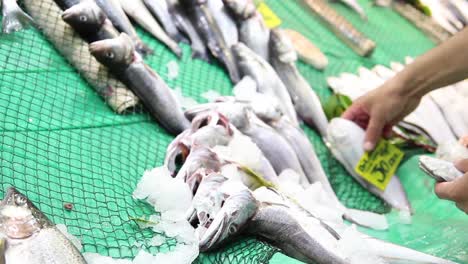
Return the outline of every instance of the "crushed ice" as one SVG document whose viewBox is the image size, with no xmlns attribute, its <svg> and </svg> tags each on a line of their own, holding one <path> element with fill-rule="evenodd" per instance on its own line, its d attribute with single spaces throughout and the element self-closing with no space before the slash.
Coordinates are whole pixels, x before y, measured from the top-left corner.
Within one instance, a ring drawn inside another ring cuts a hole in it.
<svg viewBox="0 0 468 264">
<path fill-rule="evenodd" d="M 168 80 L 173 80 L 177 78 L 179 74 L 179 66 L 177 62 L 173 60 L 167 64 L 168 75 L 166 76 L 170 79 Z"/>
</svg>

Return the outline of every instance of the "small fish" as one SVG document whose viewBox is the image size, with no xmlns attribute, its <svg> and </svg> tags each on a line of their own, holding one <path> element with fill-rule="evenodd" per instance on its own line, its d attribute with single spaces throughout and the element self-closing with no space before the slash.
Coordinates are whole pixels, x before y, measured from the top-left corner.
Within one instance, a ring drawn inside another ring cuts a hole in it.
<svg viewBox="0 0 468 264">
<path fill-rule="evenodd" d="M 218 25 L 220 29 L 227 47 L 230 47 L 235 44 L 239 43 L 239 35 L 237 27 L 235 23 L 231 17 L 227 12 L 222 0 L 207 0 L 207 6 L 213 15 L 213 17 Z"/>
<path fill-rule="evenodd" d="M 270 44 L 270 60 L 272 65 L 287 88 L 295 107 L 297 113 L 306 124 L 317 129 L 322 137 L 326 136 L 328 123 L 328 120 L 324 112 L 319 98 L 312 88 L 297 69 L 296 65 L 297 55 L 289 38 L 283 32 L 278 29 L 273 29 L 271 33 Z"/>
<path fill-rule="evenodd" d="M 269 60 L 269 52 L 268 43 L 270 35 L 270 30 L 265 24 L 263 17 L 257 12 L 254 2 L 250 0 L 223 0 L 227 8 L 231 11 L 237 22 L 239 29 L 239 40 L 265 60 Z"/>
<path fill-rule="evenodd" d="M 243 44 L 240 43 L 233 46 L 233 52 L 239 64 L 239 68 L 244 76 L 249 76 L 256 80 L 258 92 L 276 97 L 280 103 L 281 109 L 284 115 L 286 115 L 295 126 L 299 125 L 296 112 L 293 103 L 286 87 L 270 64 Z"/>
<path fill-rule="evenodd" d="M 4 249 L 2 256 L 4 259 L 3 263 L 40 264 L 60 263 L 67 264 L 86 264 L 86 262 L 78 250 L 66 237 L 29 199 L 14 188 L 9 188 L 6 193 L 4 199 L 0 204 L 0 235 Z"/>
<path fill-rule="evenodd" d="M 95 1 L 115 27 L 121 32 L 125 32 L 129 36 L 130 36 L 133 42 L 138 53 L 142 54 L 143 56 L 148 55 L 154 53 L 151 49 L 144 44 L 137 34 L 133 26 L 123 10 L 120 4 L 119 0 L 95 0 Z"/>
<path fill-rule="evenodd" d="M 55 47 L 97 92 L 115 112 L 120 113 L 131 111 L 139 104 L 138 98 L 122 83 L 112 76 L 108 69 L 100 64 L 91 54 L 88 49 L 88 44 L 77 35 L 71 27 L 62 20 L 60 7 L 55 4 L 53 0 L 43 0 L 39 1 L 33 0 L 25 0 L 23 2 L 28 13 L 32 16 L 43 33 Z"/>
<path fill-rule="evenodd" d="M 428 156 L 421 156 L 419 159 L 419 167 L 427 174 L 433 178 L 440 182 L 445 182 L 443 181 L 449 182 L 453 181 L 465 175 L 455 167 L 452 162 L 450 162 Z"/>
<path fill-rule="evenodd" d="M 286 29 L 282 31 L 290 38 L 299 57 L 302 61 L 310 65 L 319 70 L 322 70 L 326 68 L 328 64 L 328 58 L 321 52 L 319 48 L 314 45 L 311 41 L 298 32 L 290 29 Z"/>
<path fill-rule="evenodd" d="M 356 172 L 354 168 L 364 154 L 363 144 L 364 144 L 365 131 L 352 121 L 340 118 L 335 118 L 330 123 L 328 129 L 327 144 L 335 158 L 342 164 L 355 180 L 370 192 L 381 198 L 394 208 L 405 211 L 411 212 L 411 207 L 405 191 L 397 175 L 392 177 L 384 192 L 371 184 L 370 184 L 359 175 Z"/>
<path fill-rule="evenodd" d="M 128 86 L 142 101 L 152 116 L 165 128 L 170 132 L 177 135 L 190 127 L 190 123 L 185 117 L 182 111 L 170 89 L 161 77 L 143 62 L 134 56 L 135 51 L 132 41 L 124 32 L 117 38 L 98 41 L 90 44 L 89 49 L 99 62 L 106 66 Z"/>
<path fill-rule="evenodd" d="M 32 18 L 22 10 L 18 5 L 16 0 L 2 0 L 2 33 L 9 34 L 13 32 L 19 31 L 25 28 L 34 23 Z"/>
<path fill-rule="evenodd" d="M 238 67 L 234 57 L 230 48 L 225 41 L 221 30 L 207 4 L 207 0 L 183 0 L 181 5 L 187 9 L 187 13 L 191 15 L 192 20 L 206 44 L 212 55 L 218 59 L 226 68 L 233 83 L 236 83 L 240 81 L 240 76 Z"/>
<path fill-rule="evenodd" d="M 163 43 L 173 52 L 179 57 L 183 56 L 182 55 L 182 50 L 175 41 L 168 36 L 155 19 L 145 5 L 142 0 L 119 0 L 122 7 L 126 14 L 130 17 L 146 30 L 157 39 Z"/>
<path fill-rule="evenodd" d="M 176 41 L 179 42 L 184 40 L 184 38 L 178 29 L 169 12 L 169 8 L 166 0 L 143 0 L 148 9 L 158 20 L 162 25 L 164 29 L 171 38 Z"/>
<path fill-rule="evenodd" d="M 207 48 L 204 43 L 199 34 L 189 19 L 185 11 L 180 5 L 178 0 L 166 0 L 168 5 L 169 12 L 174 22 L 179 30 L 189 38 L 191 44 L 192 54 L 192 58 L 198 58 L 205 61 L 209 62 L 210 60 Z"/>
<path fill-rule="evenodd" d="M 65 10 L 62 15 L 63 20 L 79 33 L 81 37 L 90 43 L 100 40 L 115 38 L 119 36 L 119 32 L 113 26 L 111 21 L 107 19 L 107 17 L 98 5 L 92 1 L 84 1 Z"/>
</svg>

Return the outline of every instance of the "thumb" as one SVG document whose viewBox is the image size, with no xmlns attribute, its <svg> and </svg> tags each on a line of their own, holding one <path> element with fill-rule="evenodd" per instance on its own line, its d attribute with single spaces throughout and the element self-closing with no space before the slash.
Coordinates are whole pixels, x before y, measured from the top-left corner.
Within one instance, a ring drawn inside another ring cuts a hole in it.
<svg viewBox="0 0 468 264">
<path fill-rule="evenodd" d="M 435 187 L 435 192 L 436 194 L 440 199 L 451 200 L 453 201 L 455 199 L 454 184 L 453 182 L 443 182 L 441 183 L 437 183 Z"/>
<path fill-rule="evenodd" d="M 367 151 L 372 151 L 375 147 L 378 141 L 381 137 L 385 124 L 379 116 L 371 116 L 366 132 L 364 145 L 364 149 Z"/>
</svg>

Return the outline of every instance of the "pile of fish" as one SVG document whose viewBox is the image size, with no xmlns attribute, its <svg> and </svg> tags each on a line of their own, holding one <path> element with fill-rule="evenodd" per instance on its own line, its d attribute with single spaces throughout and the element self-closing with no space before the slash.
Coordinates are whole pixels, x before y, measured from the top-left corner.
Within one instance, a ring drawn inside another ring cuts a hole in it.
<svg viewBox="0 0 468 264">
<path fill-rule="evenodd" d="M 447 142 L 455 141 L 459 138 L 468 134 L 468 109 L 465 107 L 468 103 L 468 98 L 466 92 L 468 85 L 467 80 L 453 85 L 436 90 L 423 97 L 420 104 L 417 109 L 405 118 L 396 129 L 397 134 L 401 134 L 401 129 L 426 137 L 435 146 Z M 357 75 L 349 73 L 343 73 L 337 77 L 331 77 L 327 79 L 329 87 L 336 93 L 346 95 L 354 100 L 374 89 L 377 88 L 400 71 L 404 69 L 404 65 L 393 61 L 388 68 L 382 65 L 378 65 L 371 69 L 360 67 Z M 411 63 L 412 59 L 408 57 L 406 63 Z"/>
</svg>

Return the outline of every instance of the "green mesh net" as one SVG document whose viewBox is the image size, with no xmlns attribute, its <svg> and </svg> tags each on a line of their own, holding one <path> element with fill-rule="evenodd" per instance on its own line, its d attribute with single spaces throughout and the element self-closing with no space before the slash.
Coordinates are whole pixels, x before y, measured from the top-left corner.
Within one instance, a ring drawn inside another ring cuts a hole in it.
<svg viewBox="0 0 468 264">
<path fill-rule="evenodd" d="M 132 199 L 131 194 L 144 171 L 161 165 L 167 145 L 173 138 L 168 134 L 144 112 L 140 111 L 124 115 L 116 115 L 103 100 L 65 60 L 37 29 L 30 29 L 11 35 L 0 35 L 0 196 L 8 186 L 14 186 L 26 194 L 53 222 L 65 224 L 71 233 L 81 240 L 85 251 L 120 258 L 131 258 L 142 248 L 152 252 L 169 250 L 175 245 L 173 240 L 160 247 L 151 247 L 149 241 L 153 235 L 151 231 L 141 230 L 130 218 L 153 214 L 151 207 Z M 342 72 L 355 72 L 359 66 L 371 67 L 376 64 L 387 64 L 391 61 L 402 61 L 406 55 L 416 56 L 434 46 L 421 32 L 391 10 L 375 7 L 367 0 L 359 1 L 365 8 L 369 16 L 368 22 L 364 22 L 356 15 L 337 2 L 333 7 L 350 20 L 354 25 L 377 43 L 377 49 L 371 58 L 360 58 L 326 29 L 295 0 L 270 0 L 265 1 L 283 21 L 282 27 L 296 29 L 315 42 L 329 58 L 329 67 L 322 73 L 305 64 L 299 63 L 299 70 L 313 86 L 324 102 L 331 93 L 325 84 L 325 77 L 337 75 Z M 212 89 L 224 95 L 230 94 L 232 85 L 228 77 L 220 67 L 190 58 L 190 50 L 187 45 L 183 45 L 184 57 L 178 61 L 181 75 L 173 81 L 167 78 L 167 63 L 178 59 L 164 47 L 142 30 L 137 30 L 143 39 L 156 52 L 145 61 L 163 77 L 172 88 L 180 87 L 184 95 L 206 103 L 201 94 Z M 383 213 L 389 210 L 381 201 L 366 191 L 351 178 L 337 161 L 333 159 L 317 134 L 309 128 L 304 127 L 314 146 L 337 194 L 346 206 Z M 279 261 L 285 263 L 282 255 L 277 255 L 271 260 L 277 249 L 252 238 L 244 238 L 216 252 L 200 255 L 197 263 L 265 263 Z M 64 209 L 66 203 L 74 205 L 71 211 Z"/>
</svg>

